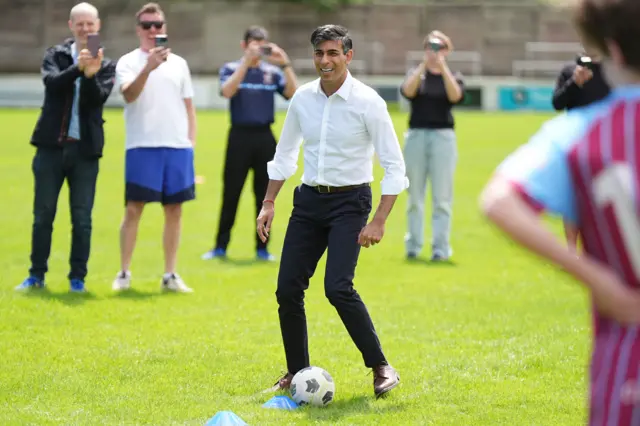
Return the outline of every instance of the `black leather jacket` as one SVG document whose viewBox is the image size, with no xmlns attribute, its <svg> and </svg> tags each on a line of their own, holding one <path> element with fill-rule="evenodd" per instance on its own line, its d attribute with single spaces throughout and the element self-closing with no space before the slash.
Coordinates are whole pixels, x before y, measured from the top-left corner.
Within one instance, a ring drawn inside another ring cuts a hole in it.
<svg viewBox="0 0 640 426">
<path fill-rule="evenodd" d="M 71 50 L 73 39 L 67 39 L 64 43 L 48 48 L 45 53 L 41 69 L 42 76 L 45 88 L 45 95 L 41 112 L 31 138 L 30 144 L 39 147 L 60 147 L 66 141 L 75 89 L 75 79 L 80 78 L 79 112 L 80 134 L 80 151 L 85 157 L 101 158 L 104 146 L 103 113 L 103 107 L 113 88 L 115 81 L 115 73 L 116 63 L 108 58 L 103 58 L 101 69 L 91 78 L 87 78 L 74 63 Z"/>
</svg>

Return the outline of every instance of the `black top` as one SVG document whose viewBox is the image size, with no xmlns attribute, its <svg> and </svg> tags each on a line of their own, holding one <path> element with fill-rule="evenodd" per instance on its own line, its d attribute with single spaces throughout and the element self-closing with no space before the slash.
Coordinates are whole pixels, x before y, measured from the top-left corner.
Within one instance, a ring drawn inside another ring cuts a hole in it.
<svg viewBox="0 0 640 426">
<path fill-rule="evenodd" d="M 85 77 L 74 62 L 71 52 L 72 39 L 67 39 L 64 43 L 48 48 L 45 53 L 42 64 L 41 71 L 45 88 L 43 105 L 30 141 L 32 145 L 39 147 L 62 147 L 67 135 L 75 89 L 75 79 L 80 79 L 79 105 L 78 105 L 81 140 L 79 146 L 81 154 L 87 157 L 102 157 L 104 144 L 103 115 L 103 108 L 114 86 L 116 62 L 104 57 L 101 69 L 91 78 Z"/>
<path fill-rule="evenodd" d="M 421 77 L 422 80 L 416 96 L 412 98 L 407 96 L 401 88 L 401 94 L 411 102 L 411 112 L 409 122 L 409 128 L 424 128 L 431 129 L 454 128 L 454 119 L 451 111 L 454 104 L 449 101 L 446 92 L 443 76 L 439 74 L 433 74 L 428 71 Z M 455 77 L 462 90 L 462 97 L 457 103 L 463 102 L 465 90 L 463 78 L 460 73 L 456 73 Z"/>
<path fill-rule="evenodd" d="M 570 110 L 574 108 L 584 106 L 602 99 L 606 97 L 610 92 L 610 88 L 608 84 L 605 80 L 602 71 L 601 64 L 594 62 L 592 70 L 594 76 L 581 87 L 577 86 L 572 77 L 577 64 L 572 64 L 568 65 L 563 68 L 557 80 L 552 102 L 555 109 L 559 111 L 565 109 Z"/>
</svg>

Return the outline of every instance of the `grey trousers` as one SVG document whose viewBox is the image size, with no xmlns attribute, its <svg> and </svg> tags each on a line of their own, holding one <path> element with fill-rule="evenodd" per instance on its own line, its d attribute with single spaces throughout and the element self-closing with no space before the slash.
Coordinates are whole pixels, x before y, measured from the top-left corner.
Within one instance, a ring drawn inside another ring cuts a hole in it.
<svg viewBox="0 0 640 426">
<path fill-rule="evenodd" d="M 443 258 L 449 258 L 453 253 L 450 243 L 454 172 L 457 160 L 457 146 L 455 132 L 451 129 L 409 129 L 405 135 L 404 155 L 408 179 L 409 179 L 407 214 L 408 218 L 408 231 L 405 238 L 405 243 L 407 254 L 419 254 L 424 244 L 424 237 L 425 201 L 428 179 L 431 183 L 432 199 L 432 213 L 431 217 L 432 235 L 432 255 L 438 255 Z"/>
</svg>

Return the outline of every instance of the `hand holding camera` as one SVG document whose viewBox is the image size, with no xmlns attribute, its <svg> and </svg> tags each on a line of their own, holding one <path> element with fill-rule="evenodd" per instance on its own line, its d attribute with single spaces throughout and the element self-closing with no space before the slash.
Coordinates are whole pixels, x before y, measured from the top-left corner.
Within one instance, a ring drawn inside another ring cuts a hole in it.
<svg viewBox="0 0 640 426">
<path fill-rule="evenodd" d="M 577 65 L 573 73 L 573 80 L 575 84 L 581 87 L 593 77 L 593 73 L 591 69 L 593 63 L 590 57 L 582 55 L 579 55 L 576 61 Z"/>
<path fill-rule="evenodd" d="M 290 61 L 288 56 L 284 50 L 275 44 L 271 43 L 271 44 L 261 46 L 262 52 L 262 56 L 269 62 L 275 65 L 282 66 L 289 63 Z"/>
<path fill-rule="evenodd" d="M 433 35 L 428 38 L 427 43 L 427 48 L 425 51 L 425 55 L 424 59 L 425 65 L 428 63 L 438 68 L 442 69 L 446 66 L 445 57 L 445 51 L 447 48 L 446 42 L 439 37 Z"/>
</svg>

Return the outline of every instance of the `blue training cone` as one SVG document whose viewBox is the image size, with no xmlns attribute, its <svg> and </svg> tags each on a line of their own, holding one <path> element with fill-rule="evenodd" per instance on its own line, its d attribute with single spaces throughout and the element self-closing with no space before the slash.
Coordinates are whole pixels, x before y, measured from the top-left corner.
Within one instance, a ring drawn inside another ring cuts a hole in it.
<svg viewBox="0 0 640 426">
<path fill-rule="evenodd" d="M 230 411 L 221 411 L 216 413 L 212 418 L 208 420 L 205 426 L 247 426 L 247 423 L 234 413 Z"/>
<path fill-rule="evenodd" d="M 275 396 L 265 403 L 264 402 L 263 407 L 268 408 L 272 408 L 288 410 L 293 410 L 298 408 L 298 404 L 289 397 L 287 396 L 281 395 L 279 396 Z"/>
</svg>

